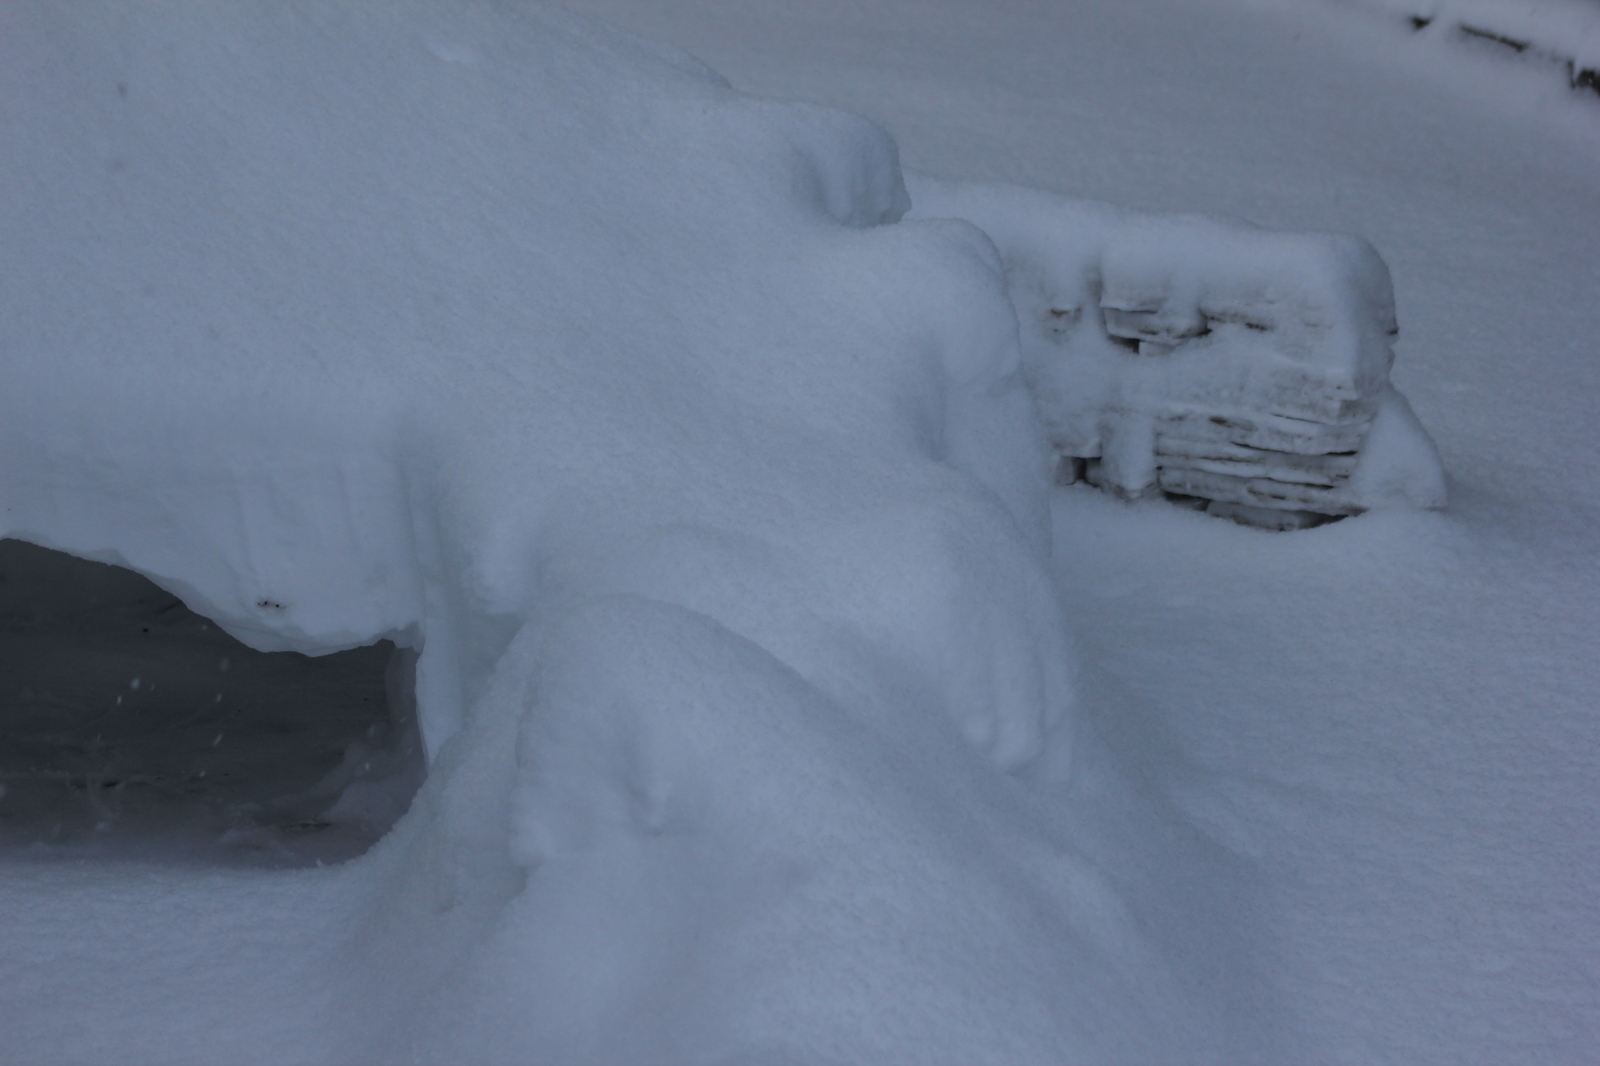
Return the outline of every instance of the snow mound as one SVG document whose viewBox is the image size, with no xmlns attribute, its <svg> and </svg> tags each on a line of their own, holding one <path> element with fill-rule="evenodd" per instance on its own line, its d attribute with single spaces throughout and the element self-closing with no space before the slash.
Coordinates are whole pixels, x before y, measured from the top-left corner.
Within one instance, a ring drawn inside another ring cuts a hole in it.
<svg viewBox="0 0 1600 1066">
<path fill-rule="evenodd" d="M 1048 571 L 1048 457 L 1022 372 L 1013 310 L 992 245 L 964 222 L 895 223 L 908 204 L 892 140 L 865 121 L 819 108 L 746 98 L 683 56 L 544 8 L 481 3 L 223 3 L 200 6 L 8 4 L 0 15 L 0 360 L 0 534 L 135 569 L 253 648 L 322 654 L 387 638 L 417 652 L 415 697 L 429 773 L 410 810 L 374 851 L 335 870 L 140 875 L 136 891 L 94 871 L 22 874 L 0 868 L 22 920 L 4 923 L 5 959 L 58 959 L 44 980 L 0 981 L 9 1061 L 608 1061 L 1056 1062 L 1205 1044 L 1109 880 L 1018 812 L 1021 783 L 1004 771 L 1072 766 L 1077 717 L 1067 622 Z M 205 1012 L 151 1009 L 201 997 Z"/>
<path fill-rule="evenodd" d="M 956 184 L 916 175 L 911 184 L 916 216 L 972 220 L 999 245 L 1020 326 L 1026 371 L 1067 482 L 1082 476 L 1128 499 L 1161 492 L 1208 501 L 1208 509 L 1246 522 L 1290 528 L 1324 516 L 1341 516 L 1389 506 L 1444 507 L 1446 494 L 1438 454 L 1402 396 L 1388 382 L 1396 320 L 1389 272 L 1370 244 L 1351 236 L 1274 232 L 1208 217 L 1152 215 L 1008 186 Z"/>
</svg>

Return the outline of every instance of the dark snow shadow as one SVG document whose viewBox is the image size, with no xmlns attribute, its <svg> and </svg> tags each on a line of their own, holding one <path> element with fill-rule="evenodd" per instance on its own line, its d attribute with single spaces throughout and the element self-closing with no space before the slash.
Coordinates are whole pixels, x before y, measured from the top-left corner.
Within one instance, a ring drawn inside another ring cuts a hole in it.
<svg viewBox="0 0 1600 1066">
<path fill-rule="evenodd" d="M 144 577 L 130 570 L 8 539 L 0 541 L 0 858 L 111 858 L 228 865 L 307 866 L 341 861 L 365 852 L 405 810 L 425 774 L 412 693 L 415 654 L 386 641 L 315 658 L 293 652 L 262 653 L 249 648 Z"/>
</svg>

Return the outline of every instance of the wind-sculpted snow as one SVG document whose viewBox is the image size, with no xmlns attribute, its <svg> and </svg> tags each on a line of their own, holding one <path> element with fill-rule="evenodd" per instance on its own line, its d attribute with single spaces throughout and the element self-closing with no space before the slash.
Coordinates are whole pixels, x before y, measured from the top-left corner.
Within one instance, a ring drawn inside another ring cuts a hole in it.
<svg viewBox="0 0 1600 1066">
<path fill-rule="evenodd" d="M 1053 1062 L 1161 1043 L 1179 1018 L 1134 923 L 1092 867 L 1028 828 L 1009 769 L 1070 765 L 1075 720 L 1066 626 L 1047 571 L 1046 454 L 1020 368 L 1015 321 L 992 245 L 962 222 L 895 223 L 907 204 L 891 140 L 866 122 L 817 108 L 744 98 L 685 58 L 544 10 L 491 4 L 218 4 L 177 6 L 11 4 L 0 18 L 0 270 L 6 388 L 0 400 L 0 533 L 137 569 L 256 648 L 327 652 L 387 636 L 420 649 L 416 694 L 431 772 L 409 815 L 373 853 L 334 872 L 155 877 L 158 897 L 191 902 L 256 944 L 278 900 L 318 899 L 280 949 L 228 954 L 201 995 L 315 970 L 303 1002 L 287 989 L 198 1018 L 150 1010 L 142 996 L 196 987 L 182 905 L 150 917 L 101 877 L 36 895 L 8 948 L 38 947 L 88 908 L 120 915 L 116 945 L 154 935 L 169 946 L 111 992 L 89 977 L 0 994 L 10 1062 L 159 1055 L 166 1061 L 606 1061 Z"/>
</svg>

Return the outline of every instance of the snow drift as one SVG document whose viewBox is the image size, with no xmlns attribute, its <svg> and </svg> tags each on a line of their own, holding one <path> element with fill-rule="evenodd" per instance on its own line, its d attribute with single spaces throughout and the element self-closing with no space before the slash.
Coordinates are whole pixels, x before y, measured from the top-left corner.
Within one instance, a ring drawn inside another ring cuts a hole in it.
<svg viewBox="0 0 1600 1066">
<path fill-rule="evenodd" d="M 322 654 L 387 639 L 416 652 L 416 706 L 429 774 L 410 811 L 370 854 L 336 869 L 291 872 L 0 868 L 14 922 L 0 938 L 0 1020 L 10 1060 L 639 1062 L 1029 1063 L 1226 1058 L 1217 1024 L 1157 929 L 1170 922 L 1125 872 L 1108 870 L 1058 807 L 1069 798 L 1104 818 L 1128 797 L 1078 718 L 1067 621 L 1047 569 L 1049 453 L 1028 384 L 1038 328 L 1005 218 L 940 208 L 934 185 L 916 187 L 919 211 L 980 221 L 914 220 L 892 140 L 868 122 L 819 108 L 746 98 L 685 56 L 545 9 L 468 3 L 8 6 L 0 16 L 0 303 L 8 390 L 0 398 L 0 534 L 133 568 L 255 648 Z M 1394 498 L 1428 503 L 1431 449 L 1384 384 L 1387 348 L 1359 339 L 1348 367 L 1349 394 L 1295 396 L 1373 444 L 1390 409 L 1392 453 L 1425 457 L 1389 480 Z M 1093 360 L 1071 385 L 1032 375 L 1053 441 L 1069 430 L 1055 398 L 1095 397 Z M 1263 234 L 1247 271 L 1327 264 Z M 1160 224 L 1136 250 L 1229 284 L 1203 257 L 1161 249 Z M 1062 240 L 1099 232 L 1056 200 L 1037 211 Z M 1366 328 L 1383 294 L 1361 289 L 1328 328 Z M 1111 311 L 1162 318 L 1135 294 Z M 18 960 L 56 958 L 42 978 Z"/>
<path fill-rule="evenodd" d="M 9 4 L 0 18 L 0 248 L 7 389 L 0 401 L 0 534 L 133 568 L 255 648 L 324 653 L 387 638 L 418 650 L 417 700 L 430 774 L 410 813 L 374 853 L 333 872 L 68 876 L 13 873 L 6 955 L 60 960 L 44 984 L 11 970 L 1 1008 L 10 1061 L 160 1057 L 168 1061 L 752 1061 L 1051 1061 L 1168 1039 L 1178 1016 L 1155 969 L 1106 960 L 1104 942 L 1140 940 L 1091 866 L 1027 827 L 1006 769 L 1066 758 L 1075 720 L 1065 623 L 1046 569 L 1046 458 L 1018 362 L 1014 320 L 992 246 L 964 223 L 894 224 L 908 203 L 888 136 L 842 113 L 746 98 L 680 55 L 544 10 L 492 4 L 221 4 L 158 6 Z M 226 988 L 257 988 L 214 1014 L 180 1016 L 146 1001 L 210 1003 Z M 91 912 L 119 931 L 82 956 L 73 932 Z M 236 942 L 279 946 L 196 962 L 222 926 Z M 98 978 L 108 952 L 129 962 L 114 990 Z"/>
</svg>

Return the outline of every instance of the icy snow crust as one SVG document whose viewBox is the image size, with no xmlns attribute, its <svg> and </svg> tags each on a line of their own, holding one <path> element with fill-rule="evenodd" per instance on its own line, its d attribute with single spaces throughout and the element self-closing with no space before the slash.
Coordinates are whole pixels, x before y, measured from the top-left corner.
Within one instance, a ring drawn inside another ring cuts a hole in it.
<svg viewBox="0 0 1600 1066">
<path fill-rule="evenodd" d="M 1060 783 L 1093 749 L 1075 744 L 1071 655 L 1047 564 L 1046 455 L 1020 370 L 1015 321 L 991 243 L 963 222 L 893 223 L 908 207 L 891 140 L 867 122 L 814 107 L 747 99 L 681 56 L 546 10 L 496 4 L 209 4 L 205 6 L 8 4 L 0 18 L 0 223 L 6 389 L 0 401 L 0 533 L 135 568 L 255 648 L 327 652 L 386 637 L 420 649 L 416 693 L 431 772 L 410 813 L 373 853 L 338 870 L 280 873 L 34 866 L 4 870 L 0 1011 L 6 1061 L 1054 1063 L 1208 1047 L 1120 893 L 1061 836 L 1013 771 Z"/>
</svg>

